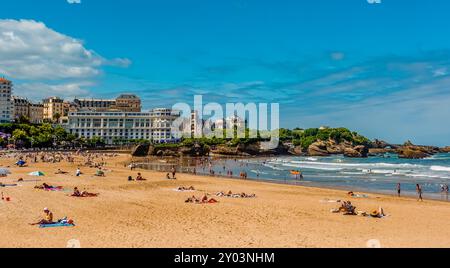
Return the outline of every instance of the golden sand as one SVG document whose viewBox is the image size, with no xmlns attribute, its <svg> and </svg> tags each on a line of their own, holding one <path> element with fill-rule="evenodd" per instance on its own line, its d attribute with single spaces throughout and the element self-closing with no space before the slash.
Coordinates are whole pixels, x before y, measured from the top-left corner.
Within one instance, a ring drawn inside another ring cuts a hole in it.
<svg viewBox="0 0 450 268">
<path fill-rule="evenodd" d="M 366 247 L 368 240 L 378 239 L 383 247 L 450 247 L 450 203 L 435 201 L 418 202 L 414 199 L 372 194 L 367 199 L 349 198 L 342 191 L 247 181 L 179 174 L 176 181 L 166 179 L 163 173 L 137 170 L 131 171 L 123 166 L 129 156 L 122 155 L 108 160 L 106 177 L 94 177 L 96 169 L 81 167 L 85 175 L 78 177 L 74 176 L 77 164 L 61 163 L 36 163 L 24 168 L 13 167 L 14 159 L 0 159 L 0 167 L 11 166 L 12 175 L 0 179 L 4 183 L 12 183 L 21 177 L 25 179 L 35 179 L 25 174 L 39 169 L 47 174 L 39 183 L 45 182 L 51 185 L 63 186 L 70 191 L 75 185 L 84 190 L 101 194 L 98 198 L 70 198 L 70 192 L 48 192 L 34 189 L 36 182 L 22 182 L 19 187 L 0 188 L 4 195 L 12 198 L 10 202 L 0 201 L 0 247 L 66 247 L 68 240 L 77 239 L 83 247 L 238 247 Z M 319 201 L 326 199 L 351 200 L 358 210 L 371 211 L 381 206 L 391 216 L 380 219 L 358 216 L 346 216 L 330 213 L 330 209 L 338 207 L 338 203 L 325 203 Z M 238 199 L 218 197 L 219 203 L 202 205 L 184 203 L 185 198 L 194 195 L 200 197 L 204 194 L 230 190 L 236 192 L 256 193 L 257 197 L 249 199 Z M 41 219 L 44 206 L 52 210 L 56 219 L 67 216 L 75 221 L 77 227 L 43 229 L 27 224 Z M 128 175 L 136 176 L 139 171 L 144 175 L 145 182 L 127 182 Z M 193 193 L 173 191 L 180 186 L 193 186 L 199 190 Z M 69 175 L 53 175 L 58 168 L 68 171 Z"/>
</svg>

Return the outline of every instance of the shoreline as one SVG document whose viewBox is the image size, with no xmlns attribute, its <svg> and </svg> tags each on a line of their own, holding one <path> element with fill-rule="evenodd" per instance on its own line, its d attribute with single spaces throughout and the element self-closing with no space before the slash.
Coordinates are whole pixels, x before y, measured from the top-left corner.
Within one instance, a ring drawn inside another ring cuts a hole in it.
<svg viewBox="0 0 450 268">
<path fill-rule="evenodd" d="M 179 158 L 149 157 L 132 157 L 132 161 L 128 164 L 134 163 L 140 170 L 147 170 L 164 173 L 169 172 L 169 170 L 165 171 L 149 168 L 142 167 L 141 165 L 160 165 L 169 167 L 174 166 L 178 166 L 177 173 L 201 177 L 208 177 L 241 181 L 249 181 L 266 183 L 304 187 L 320 189 L 336 190 L 344 192 L 356 192 L 374 195 L 383 195 L 398 198 L 409 198 L 417 201 L 417 192 L 402 190 L 402 196 L 398 197 L 394 188 L 391 192 L 387 190 L 364 188 L 363 187 L 351 186 L 351 190 L 344 185 L 340 186 L 336 185 L 335 186 L 322 184 L 312 181 L 291 180 L 272 178 L 265 178 L 263 179 L 250 176 L 246 179 L 243 179 L 236 176 L 231 177 L 224 175 L 215 175 L 200 173 L 194 174 L 191 172 L 186 172 L 185 170 L 191 167 L 179 166 L 178 162 L 174 163 L 166 162 L 162 162 L 169 160 L 179 160 Z M 450 195 L 445 201 L 442 194 L 438 192 L 424 192 L 423 195 L 424 199 L 448 203 L 450 202 Z M 214 156 L 215 161 L 235 159 L 242 160 L 265 160 L 271 157 L 230 157 Z M 162 161 L 160 162 L 151 162 L 133 163 L 136 158 L 139 159 L 148 159 L 154 161 Z M 185 157 L 185 159 L 198 159 L 202 157 Z"/>
<path fill-rule="evenodd" d="M 213 248 L 328 248 L 364 248 L 369 239 L 378 239 L 383 247 L 450 247 L 450 230 L 443 228 L 450 220 L 450 204 L 427 199 L 422 203 L 407 197 L 400 198 L 379 194 L 370 194 L 368 198 L 349 197 L 345 191 L 265 182 L 185 174 L 178 174 L 177 180 L 166 180 L 165 173 L 139 169 L 131 171 L 124 166 L 131 158 L 125 154 L 106 158 L 106 177 L 94 177 L 96 169 L 81 165 L 84 161 L 79 158 L 73 163 L 30 163 L 29 167 L 20 168 L 13 166 L 15 158 L 0 158 L 0 167 L 11 166 L 12 175 L 0 179 L 4 183 L 14 183 L 20 177 L 31 179 L 26 174 L 32 171 L 40 170 L 48 174 L 39 181 L 62 187 L 69 191 L 76 186 L 80 189 L 101 194 L 97 198 L 81 199 L 69 197 L 67 192 L 48 192 L 34 189 L 35 183 L 22 182 L 20 187 L 0 188 L 5 195 L 11 197 L 11 202 L 0 201 L 0 230 L 4 239 L 0 240 L 0 248 L 11 247 L 41 247 L 62 248 L 71 239 L 79 240 L 83 248 L 105 247 L 110 248 L 139 248 L 143 247 L 170 248 Z M 75 221 L 76 226 L 72 228 L 41 229 L 27 224 L 38 218 L 43 207 L 49 207 L 57 219 L 66 216 Z M 358 210 L 369 212 L 382 206 L 389 216 L 381 219 L 358 216 L 346 216 L 331 213 L 330 210 L 340 205 L 329 200 L 351 200 Z M 218 204 L 191 204 L 183 202 L 192 195 L 199 197 L 207 193 L 219 200 Z M 256 198 L 243 199 L 237 198 L 215 197 L 213 193 L 230 190 L 236 193 L 256 194 Z M 195 186 L 196 192 L 176 192 L 176 188 L 182 186 L 186 187 Z M 147 181 L 127 181 L 128 176 L 135 176 L 140 172 Z M 84 174 L 80 177 L 75 177 L 73 172 L 80 166 Z M 70 172 L 65 175 L 53 175 L 58 168 Z"/>
</svg>

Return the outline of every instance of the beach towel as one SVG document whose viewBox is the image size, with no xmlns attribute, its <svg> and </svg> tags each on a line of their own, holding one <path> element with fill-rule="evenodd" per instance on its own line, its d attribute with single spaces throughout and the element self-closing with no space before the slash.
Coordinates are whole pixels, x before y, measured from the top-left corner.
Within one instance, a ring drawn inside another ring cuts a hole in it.
<svg viewBox="0 0 450 268">
<path fill-rule="evenodd" d="M 48 191 L 63 191 L 64 190 L 63 187 L 53 187 L 51 188 L 46 188 L 43 190 Z"/>
<path fill-rule="evenodd" d="M 352 196 L 352 197 L 357 198 L 369 198 L 369 196 L 364 194 L 355 194 L 353 195 Z"/>
<path fill-rule="evenodd" d="M 75 225 L 74 224 L 64 223 L 56 223 L 52 224 L 42 224 L 41 223 L 40 228 L 48 228 L 65 227 L 75 227 Z"/>
<path fill-rule="evenodd" d="M 341 200 L 335 200 L 327 199 L 323 199 L 325 200 L 320 200 L 320 203 L 341 203 Z"/>
</svg>

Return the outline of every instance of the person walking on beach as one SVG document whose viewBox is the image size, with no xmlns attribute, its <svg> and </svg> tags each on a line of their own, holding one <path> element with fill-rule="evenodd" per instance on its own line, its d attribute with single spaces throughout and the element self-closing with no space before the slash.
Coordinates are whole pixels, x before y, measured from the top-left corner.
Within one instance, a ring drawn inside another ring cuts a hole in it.
<svg viewBox="0 0 450 268">
<path fill-rule="evenodd" d="M 172 175 L 172 178 L 175 179 L 176 179 L 176 172 L 175 167 L 172 167 L 171 171 Z"/>
<path fill-rule="evenodd" d="M 449 195 L 449 187 L 446 183 L 445 185 L 442 185 L 441 188 L 441 194 L 444 195 L 445 195 L 446 201 L 450 200 L 448 199 Z"/>
<path fill-rule="evenodd" d="M 423 195 L 422 187 L 418 184 L 416 184 L 416 189 L 418 196 L 418 201 L 423 201 L 423 200 L 422 193 Z"/>
<path fill-rule="evenodd" d="M 401 185 L 399 182 L 397 185 L 397 191 L 398 197 L 401 197 Z"/>
</svg>

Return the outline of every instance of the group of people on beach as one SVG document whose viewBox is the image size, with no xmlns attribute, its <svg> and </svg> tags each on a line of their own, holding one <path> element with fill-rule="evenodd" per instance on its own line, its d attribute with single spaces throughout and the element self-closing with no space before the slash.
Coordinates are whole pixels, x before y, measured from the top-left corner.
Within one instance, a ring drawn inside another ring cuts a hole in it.
<svg viewBox="0 0 450 268">
<path fill-rule="evenodd" d="M 217 200 L 213 198 L 209 198 L 207 194 L 205 194 L 202 198 L 198 198 L 194 196 L 190 197 L 185 200 L 185 203 L 204 204 L 211 204 L 218 203 L 218 201 Z"/>
<path fill-rule="evenodd" d="M 24 166 L 28 163 L 32 164 L 39 163 L 46 163 L 55 164 L 64 162 L 72 164 L 77 162 L 78 166 L 74 174 L 77 178 L 83 174 L 80 168 L 82 165 L 98 169 L 96 175 L 101 174 L 99 171 L 103 172 L 103 168 L 106 164 L 105 158 L 115 156 L 115 154 L 82 152 L 81 151 L 73 152 L 44 151 L 42 152 L 17 152 L 2 154 L 2 157 L 17 159 L 17 165 Z M 30 224 L 33 225 L 39 225 L 44 226 L 48 225 L 52 226 L 58 224 L 57 226 L 68 226 L 73 225 L 73 220 L 67 220 L 66 218 L 56 221 L 54 221 L 52 212 L 47 208 L 45 208 L 43 218 L 36 222 Z M 87 191 L 81 191 L 78 187 L 74 187 L 73 192 L 70 196 L 73 197 L 97 197 L 99 193 L 91 193 Z M 34 187 L 36 189 L 48 191 L 62 191 L 65 189 L 61 186 L 54 186 L 45 182 Z M 70 173 L 60 168 L 53 174 L 60 175 L 66 175 Z M 20 178 L 17 182 L 24 182 L 24 178 Z"/>
<path fill-rule="evenodd" d="M 132 179 L 134 178 L 132 176 L 128 176 L 128 181 L 144 181 L 148 180 L 144 178 L 141 173 L 138 173 L 136 179 Z"/>
<path fill-rule="evenodd" d="M 417 195 L 417 200 L 423 202 L 423 190 L 422 185 L 418 184 L 417 183 L 415 187 Z M 447 184 L 442 184 L 440 187 L 440 191 L 441 195 L 445 195 L 448 202 L 449 198 L 449 185 Z M 398 183 L 396 187 L 397 196 L 400 197 L 401 197 L 402 190 L 402 186 L 401 183 Z"/>
<path fill-rule="evenodd" d="M 241 198 L 255 198 L 256 196 L 256 194 L 247 194 L 243 192 L 241 193 L 232 193 L 232 191 L 228 191 L 227 193 L 223 192 L 220 192 L 216 193 L 216 196 L 221 197 Z"/>
<path fill-rule="evenodd" d="M 373 212 L 368 213 L 364 211 L 356 211 L 356 207 L 353 205 L 351 201 L 342 201 L 340 207 L 336 209 L 332 209 L 331 212 L 334 213 L 341 213 L 344 215 L 357 215 L 366 217 L 369 216 L 375 218 L 382 218 L 387 216 L 384 211 L 385 210 L 381 207 L 380 207 L 376 210 L 371 211 Z"/>
</svg>

